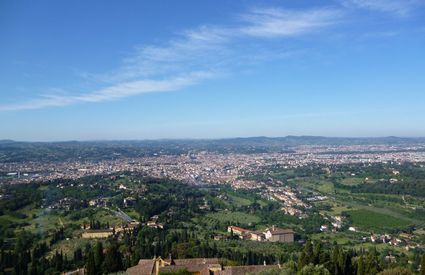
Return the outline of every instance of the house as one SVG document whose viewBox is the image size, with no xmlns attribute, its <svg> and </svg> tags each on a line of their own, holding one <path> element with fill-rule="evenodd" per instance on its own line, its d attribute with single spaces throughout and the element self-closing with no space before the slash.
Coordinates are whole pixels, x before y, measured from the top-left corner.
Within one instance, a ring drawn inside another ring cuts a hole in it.
<svg viewBox="0 0 425 275">
<path fill-rule="evenodd" d="M 386 242 L 390 241 L 390 239 L 387 235 L 383 235 L 381 236 L 380 237 L 380 241 L 383 243 L 388 243 Z"/>
<path fill-rule="evenodd" d="M 82 275 L 86 274 L 86 272 L 85 268 L 78 268 L 78 269 L 71 271 L 62 272 L 61 275 Z"/>
<path fill-rule="evenodd" d="M 239 236 L 240 239 L 256 241 L 263 241 L 265 238 L 264 233 L 259 231 L 253 231 L 242 228 L 235 226 L 230 226 L 228 227 L 228 231 L 229 233 L 233 232 L 234 235 Z"/>
<path fill-rule="evenodd" d="M 335 229 L 341 229 L 342 225 L 342 222 L 341 222 L 335 221 L 337 222 L 333 222 L 332 225 Z"/>
<path fill-rule="evenodd" d="M 256 241 L 262 241 L 266 240 L 274 242 L 294 242 L 294 231 L 291 229 L 281 229 L 273 227 L 263 232 L 259 231 L 253 231 L 235 226 L 229 226 L 228 231 L 229 233 L 233 232 L 234 235 L 239 236 L 240 239 Z"/>
<path fill-rule="evenodd" d="M 141 259 L 136 266 L 131 267 L 126 270 L 126 273 L 130 275 L 144 275 L 159 274 L 159 266 L 165 266 L 161 258 L 157 259 L 154 258 L 153 260 L 149 260 Z"/>
<path fill-rule="evenodd" d="M 164 227 L 164 225 L 160 223 L 158 223 L 155 221 L 148 221 L 146 225 L 148 227 L 152 228 L 156 228 L 156 229 L 158 228 L 163 229 Z"/>
<path fill-rule="evenodd" d="M 267 270 L 280 269 L 280 265 L 251 265 L 247 266 L 224 266 L 222 270 L 214 272 L 213 274 L 216 275 L 237 275 L 252 274 L 256 274 Z"/>
<path fill-rule="evenodd" d="M 285 229 L 275 228 L 274 226 L 271 228 L 266 230 L 264 233 L 267 240 L 273 242 L 281 242 L 290 243 L 294 242 L 294 231 L 291 229 Z"/>
<path fill-rule="evenodd" d="M 105 199 L 103 198 L 96 198 L 98 199 L 93 199 L 89 201 L 89 206 L 95 207 L 99 207 L 111 205 L 109 204 L 112 204 Z"/>
<path fill-rule="evenodd" d="M 217 271 L 221 270 L 222 268 L 217 258 L 196 258 L 192 259 L 176 259 L 171 261 L 171 265 L 160 270 L 160 272 L 167 272 L 167 270 L 186 269 L 190 273 L 197 275 L 208 275 Z"/>
<path fill-rule="evenodd" d="M 249 240 L 256 241 L 263 241 L 265 238 L 265 236 L 263 232 L 255 231 L 251 231 L 249 234 L 248 232 Z"/>
<path fill-rule="evenodd" d="M 127 197 L 123 199 L 124 206 L 126 207 L 131 206 L 137 203 L 136 202 L 137 200 L 135 198 L 131 197 Z"/>
<path fill-rule="evenodd" d="M 210 206 L 207 204 L 206 204 L 199 206 L 200 211 L 201 210 L 204 210 L 209 211 L 210 210 Z"/>
<path fill-rule="evenodd" d="M 402 232 L 404 233 L 400 233 L 399 236 L 404 239 L 411 239 L 413 235 L 406 232 Z"/>
<path fill-rule="evenodd" d="M 214 238 L 215 241 L 226 240 L 227 238 L 227 236 L 223 235 L 215 235 Z"/>
<path fill-rule="evenodd" d="M 164 261 L 161 257 L 150 259 L 141 259 L 137 265 L 127 269 L 126 273 L 130 275 L 157 275 L 163 273 L 176 273 L 184 271 L 194 275 L 232 275 L 255 274 L 266 270 L 277 269 L 281 269 L 280 265 L 264 265 L 236 266 L 221 266 L 217 258 L 204 258 L 182 259 L 174 259 L 170 258 Z"/>
<path fill-rule="evenodd" d="M 391 239 L 389 242 L 390 245 L 397 246 L 402 242 L 400 239 Z"/>
<path fill-rule="evenodd" d="M 395 263 L 397 262 L 396 257 L 392 255 L 387 255 L 389 256 L 385 256 L 385 258 L 384 258 L 386 262 L 391 263 Z"/>
<path fill-rule="evenodd" d="M 96 238 L 107 238 L 113 235 L 114 233 L 114 231 L 112 230 L 88 230 L 84 232 L 83 232 L 81 236 L 83 238 L 89 238 L 87 239 Z"/>
<path fill-rule="evenodd" d="M 125 190 L 128 188 L 122 184 L 120 184 L 119 189 Z"/>
<path fill-rule="evenodd" d="M 246 229 L 235 226 L 230 226 L 228 227 L 228 231 L 229 233 L 233 232 L 234 235 L 242 236 L 246 234 L 250 233 L 250 231 Z"/>
<path fill-rule="evenodd" d="M 222 268 L 217 258 L 205 258 L 183 259 L 175 259 L 170 258 L 164 261 L 160 256 L 151 260 L 147 259 L 143 259 L 139 261 L 138 265 L 128 268 L 126 272 L 131 275 L 157 275 L 161 273 L 171 273 L 178 272 L 184 270 L 192 274 L 197 275 L 207 275 L 212 274 L 217 271 L 222 270 Z"/>
</svg>

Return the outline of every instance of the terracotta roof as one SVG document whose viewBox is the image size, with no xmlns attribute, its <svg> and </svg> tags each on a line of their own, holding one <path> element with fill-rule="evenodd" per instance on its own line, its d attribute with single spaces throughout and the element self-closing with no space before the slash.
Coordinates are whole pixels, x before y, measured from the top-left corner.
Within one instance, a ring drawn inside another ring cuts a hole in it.
<svg viewBox="0 0 425 275">
<path fill-rule="evenodd" d="M 270 229 L 269 230 L 272 235 L 277 235 L 288 234 L 292 234 L 295 232 L 291 229 L 285 229 L 275 228 L 274 230 Z"/>
<path fill-rule="evenodd" d="M 236 230 L 242 232 L 247 232 L 251 231 L 249 230 L 235 226 L 231 226 L 229 227 L 233 230 Z"/>
<path fill-rule="evenodd" d="M 277 265 L 265 265 L 267 266 L 261 265 L 251 265 L 249 266 L 225 266 L 223 270 L 221 271 L 216 272 L 213 274 L 226 275 L 242 275 L 250 273 L 256 273 L 260 272 L 264 270 L 273 269 L 277 269 L 280 267 Z"/>
<path fill-rule="evenodd" d="M 87 230 L 82 233 L 113 233 L 113 230 L 111 229 L 99 229 L 93 230 L 95 229 L 89 229 L 91 230 Z"/>
<path fill-rule="evenodd" d="M 207 265 L 215 264 L 219 264 L 219 260 L 216 258 L 194 258 L 190 259 L 173 259 L 173 262 L 175 266 L 189 266 L 202 265 L 209 264 Z"/>
<path fill-rule="evenodd" d="M 162 272 L 174 272 L 180 269 L 186 269 L 190 272 L 198 272 L 205 271 L 208 273 L 208 268 L 221 268 L 218 258 L 194 258 L 192 259 L 178 259 L 172 260 L 172 265 L 163 267 L 160 268 Z M 155 264 L 155 260 L 141 259 L 138 264 L 138 265 L 131 267 L 127 269 L 127 273 L 131 275 L 149 275 L 154 274 Z"/>
<path fill-rule="evenodd" d="M 131 275 L 149 275 L 153 274 L 154 264 L 154 260 L 140 260 L 138 264 L 138 265 L 128 268 L 126 272 Z"/>
<path fill-rule="evenodd" d="M 212 265 L 206 264 L 202 264 L 200 265 L 196 265 L 180 266 L 174 265 L 162 267 L 160 269 L 160 273 L 172 273 L 181 270 L 186 270 L 191 273 L 195 273 L 199 272 L 199 273 L 203 271 L 208 273 L 209 268 L 221 268 L 221 265 L 217 264 L 210 264 Z"/>
</svg>

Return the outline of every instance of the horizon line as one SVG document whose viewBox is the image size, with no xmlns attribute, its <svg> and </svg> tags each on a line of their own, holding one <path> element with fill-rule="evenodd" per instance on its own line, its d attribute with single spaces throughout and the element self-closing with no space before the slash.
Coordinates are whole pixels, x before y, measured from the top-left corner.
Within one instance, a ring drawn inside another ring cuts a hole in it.
<svg viewBox="0 0 425 275">
<path fill-rule="evenodd" d="M 199 137 L 165 138 L 149 138 L 109 139 L 86 139 L 52 140 L 26 140 L 4 139 L 0 139 L 0 143 L 5 142 L 28 143 L 63 143 L 78 142 L 82 143 L 87 142 L 132 142 L 155 141 L 214 141 L 221 140 L 240 139 L 244 139 L 263 138 L 268 139 L 291 138 L 289 137 L 298 138 L 314 138 L 337 139 L 383 139 L 387 138 L 406 139 L 425 139 L 425 136 L 397 136 L 393 135 L 383 136 L 333 136 L 311 135 L 287 135 L 285 136 L 231 136 L 227 137 L 205 138 Z"/>
</svg>

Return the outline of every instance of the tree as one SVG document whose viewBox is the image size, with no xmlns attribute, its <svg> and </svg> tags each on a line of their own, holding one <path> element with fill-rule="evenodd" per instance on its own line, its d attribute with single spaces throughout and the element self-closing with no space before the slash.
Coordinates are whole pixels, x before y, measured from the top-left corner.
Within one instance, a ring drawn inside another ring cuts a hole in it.
<svg viewBox="0 0 425 275">
<path fill-rule="evenodd" d="M 74 259 L 73 257 L 74 263 L 78 264 L 82 262 L 83 260 L 83 255 L 82 250 L 81 248 L 77 248 L 74 252 Z"/>
<path fill-rule="evenodd" d="M 322 265 L 316 265 L 310 264 L 308 265 L 303 267 L 300 272 L 299 274 L 302 275 L 331 275 L 331 273 Z"/>
<path fill-rule="evenodd" d="M 425 254 L 423 254 L 422 257 L 421 261 L 421 265 L 419 274 L 421 275 L 425 275 Z"/>
<path fill-rule="evenodd" d="M 97 274 L 96 269 L 95 261 L 94 256 L 94 254 L 91 250 L 88 255 L 88 258 L 86 266 L 87 275 L 95 275 Z"/>
<path fill-rule="evenodd" d="M 342 274 L 353 274 L 353 268 L 351 260 L 351 255 L 348 253 L 343 253 L 343 259 Z"/>
<path fill-rule="evenodd" d="M 360 256 L 357 263 L 357 275 L 365 275 L 365 271 L 364 262 L 363 256 Z"/>
<path fill-rule="evenodd" d="M 261 275 L 294 275 L 297 273 L 293 270 L 283 268 L 281 269 L 268 269 L 254 274 Z"/>
<path fill-rule="evenodd" d="M 340 250 L 339 246 L 336 244 L 334 244 L 334 247 L 332 251 L 331 261 L 332 263 L 332 268 L 333 274 L 335 274 L 337 275 L 342 273 L 341 269 L 341 256 L 342 252 Z"/>
<path fill-rule="evenodd" d="M 376 274 L 380 271 L 380 267 L 376 251 L 375 249 L 374 249 L 370 251 L 366 257 L 365 262 L 365 274 L 369 274 L 373 275 Z"/>
<path fill-rule="evenodd" d="M 300 270 L 305 266 L 311 263 L 314 263 L 315 255 L 314 257 L 313 246 L 311 242 L 312 241 L 307 241 L 301 254 L 298 265 L 298 269 Z"/>
<path fill-rule="evenodd" d="M 39 274 L 37 267 L 37 263 L 33 262 L 31 265 L 30 271 L 30 275 L 35 275 Z"/>
<path fill-rule="evenodd" d="M 104 259 L 103 251 L 103 247 L 102 242 L 100 242 L 98 241 L 94 249 L 94 258 L 96 270 L 98 270 L 98 273 L 102 273 L 99 271 L 101 271 Z"/>
<path fill-rule="evenodd" d="M 315 246 L 314 253 L 314 264 L 319 264 L 322 262 L 320 262 L 322 251 L 322 243 L 319 241 L 318 241 Z"/>
<path fill-rule="evenodd" d="M 377 274 L 380 275 L 410 275 L 412 274 L 411 271 L 405 268 L 401 267 L 396 267 L 398 268 L 387 269 Z"/>
<path fill-rule="evenodd" d="M 114 242 L 107 251 L 103 265 L 104 265 L 104 270 L 107 274 L 108 273 L 116 272 L 121 270 L 123 266 L 121 258 L 121 255 L 118 249 L 118 245 Z"/>
</svg>

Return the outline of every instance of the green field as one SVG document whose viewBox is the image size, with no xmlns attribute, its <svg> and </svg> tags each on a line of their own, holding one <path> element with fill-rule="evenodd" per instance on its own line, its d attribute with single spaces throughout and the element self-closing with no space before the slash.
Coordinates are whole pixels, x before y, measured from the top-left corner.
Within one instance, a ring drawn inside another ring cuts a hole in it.
<svg viewBox="0 0 425 275">
<path fill-rule="evenodd" d="M 55 252 L 61 252 L 71 258 L 73 256 L 73 252 L 78 248 L 80 248 L 84 249 L 84 247 L 88 244 L 93 244 L 93 240 L 89 239 L 75 238 L 72 239 L 59 241 L 59 242 L 53 245 L 52 250 L 49 254 L 49 256 L 53 256 Z M 101 239 L 100 239 L 100 241 L 105 241 Z"/>
<path fill-rule="evenodd" d="M 251 200 L 238 196 L 232 195 L 228 195 L 230 203 L 235 206 L 238 207 L 243 206 L 247 206 L 251 204 L 252 202 Z"/>
<path fill-rule="evenodd" d="M 334 187 L 333 183 L 325 181 L 320 181 L 317 186 L 317 190 L 321 192 L 326 194 L 333 193 L 334 191 Z"/>
<path fill-rule="evenodd" d="M 345 178 L 341 179 L 341 183 L 345 185 L 355 185 L 362 184 L 364 182 L 364 178 L 355 177 L 351 177 L 349 178 Z"/>
<path fill-rule="evenodd" d="M 393 216 L 378 213 L 364 209 L 359 209 L 357 210 L 352 210 L 344 212 L 350 216 L 353 226 L 358 227 L 363 230 L 373 230 L 382 231 L 386 230 L 406 227 L 412 224 L 408 221 L 393 217 Z"/>
<path fill-rule="evenodd" d="M 249 214 L 241 212 L 221 211 L 223 212 L 210 213 L 205 216 L 209 218 L 217 220 L 221 222 L 226 222 L 242 224 L 248 225 L 249 224 L 256 223 L 260 222 L 260 218 L 254 215 Z"/>
</svg>

